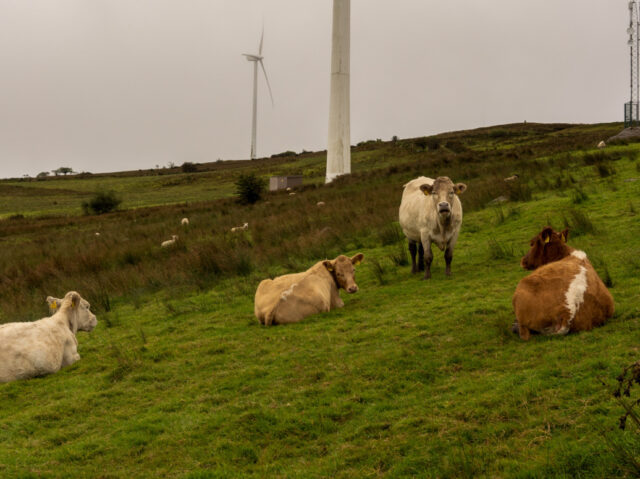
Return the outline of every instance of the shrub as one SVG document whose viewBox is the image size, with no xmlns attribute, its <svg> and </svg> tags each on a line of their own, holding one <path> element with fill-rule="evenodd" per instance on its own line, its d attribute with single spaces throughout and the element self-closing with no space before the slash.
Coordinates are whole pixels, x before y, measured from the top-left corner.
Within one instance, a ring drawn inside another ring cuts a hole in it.
<svg viewBox="0 0 640 479">
<path fill-rule="evenodd" d="M 283 152 L 271 155 L 271 158 L 278 158 L 287 157 L 296 156 L 296 152 L 294 151 L 288 150 Z"/>
<path fill-rule="evenodd" d="M 261 178 L 255 174 L 251 173 L 246 174 L 241 174 L 236 182 L 235 181 L 236 192 L 240 202 L 246 204 L 253 204 L 260 200 L 262 197 L 266 188 L 266 182 Z"/>
<path fill-rule="evenodd" d="M 181 168 L 182 172 L 187 173 L 191 173 L 196 172 L 198 171 L 197 167 L 194 163 L 190 162 L 184 162 L 181 166 Z"/>
<path fill-rule="evenodd" d="M 101 214 L 110 212 L 116 209 L 122 201 L 113 190 L 106 192 L 97 192 L 90 201 L 82 203 L 82 207 L 85 214 Z"/>
</svg>

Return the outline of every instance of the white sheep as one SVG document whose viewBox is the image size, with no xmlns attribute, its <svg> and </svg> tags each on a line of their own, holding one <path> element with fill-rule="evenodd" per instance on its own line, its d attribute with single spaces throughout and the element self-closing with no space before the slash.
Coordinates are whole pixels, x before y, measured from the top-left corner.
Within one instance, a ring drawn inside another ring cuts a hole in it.
<svg viewBox="0 0 640 479">
<path fill-rule="evenodd" d="M 187 217 L 183 217 L 185 218 L 182 218 L 181 223 L 182 226 L 188 226 L 189 224 L 190 223 L 188 218 Z"/>
<path fill-rule="evenodd" d="M 317 206 L 320 207 L 321 207 L 325 206 L 325 202 L 323 201 L 319 201 L 318 203 L 317 201 Z"/>
<path fill-rule="evenodd" d="M 164 241 L 161 243 L 161 247 L 164 248 L 169 247 L 174 245 L 178 239 L 178 235 L 172 235 L 172 239 Z"/>
<path fill-rule="evenodd" d="M 606 147 L 606 143 L 604 141 L 600 141 L 597 146 L 597 148 L 601 149 Z"/>
<path fill-rule="evenodd" d="M 231 232 L 234 233 L 239 231 L 243 231 L 248 229 L 248 223 L 244 223 L 243 226 L 239 227 L 235 227 L 231 228 Z"/>
<path fill-rule="evenodd" d="M 508 182 L 514 182 L 518 180 L 519 179 L 519 175 L 517 174 L 515 174 L 511 176 L 503 179 L 505 180 L 503 181 Z"/>
</svg>

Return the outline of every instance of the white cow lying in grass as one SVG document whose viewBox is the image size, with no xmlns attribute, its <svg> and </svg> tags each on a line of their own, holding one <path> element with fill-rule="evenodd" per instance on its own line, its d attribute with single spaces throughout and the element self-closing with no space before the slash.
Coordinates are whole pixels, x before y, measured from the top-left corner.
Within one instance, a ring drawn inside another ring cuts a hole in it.
<svg viewBox="0 0 640 479">
<path fill-rule="evenodd" d="M 51 309 L 57 311 L 52 316 L 31 322 L 19 322 L 0 325 L 0 382 L 7 382 L 20 379 L 25 379 L 54 373 L 80 359 L 77 349 L 77 340 L 75 335 L 78 330 L 89 331 L 93 330 L 97 323 L 96 316 L 91 312 L 89 303 L 76 292 L 67 292 L 62 300 L 51 297 L 47 299 Z"/>
</svg>

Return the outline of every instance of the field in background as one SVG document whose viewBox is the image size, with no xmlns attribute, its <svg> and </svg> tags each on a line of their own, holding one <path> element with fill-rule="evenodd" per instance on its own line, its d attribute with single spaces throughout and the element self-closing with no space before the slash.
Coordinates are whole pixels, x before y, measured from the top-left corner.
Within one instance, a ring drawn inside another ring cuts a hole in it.
<svg viewBox="0 0 640 479">
<path fill-rule="evenodd" d="M 640 452 L 637 431 L 619 431 L 616 422 L 623 411 L 609 394 L 622 367 L 639 358 L 640 299 L 639 144 L 616 145 L 599 152 L 593 146 L 621 130 L 621 125 L 523 125 L 503 126 L 408 140 L 366 142 L 353 149 L 353 175 L 323 187 L 323 153 L 245 162 L 200 165 L 198 173 L 96 175 L 92 177 L 0 182 L 1 214 L 14 218 L 0 221 L 0 322 L 45 315 L 44 297 L 76 288 L 92 303 L 100 324 L 92 334 L 79 333 L 81 362 L 53 376 L 0 386 L 0 474 L 9 477 L 381 477 L 634 477 Z M 571 229 L 569 243 L 586 251 L 603 279 L 611 284 L 617 310 L 612 322 L 593 332 L 558 338 L 535 337 L 526 344 L 508 330 L 513 320 L 511 294 L 524 273 L 517 264 L 531 237 L 547 224 Z M 395 221 L 403 184 L 419 175 L 446 175 L 469 186 L 462 198 L 465 217 L 450 279 L 445 278 L 442 253 L 435 251 L 432 280 L 424 282 L 408 273 L 406 245 Z M 346 308 L 287 327 L 263 328 L 253 318 L 253 295 L 260 278 L 306 268 L 321 258 L 360 251 L 366 256 L 356 276 L 361 292 L 345 298 Z M 294 197 L 280 192 L 253 206 L 240 206 L 230 197 L 237 174 L 252 171 L 264 175 L 305 173 L 305 186 Z M 113 189 L 122 195 L 124 211 L 96 217 L 80 215 L 80 202 L 96 189 Z M 159 242 L 179 233 L 177 249 L 160 250 Z M 249 222 L 249 232 L 233 236 L 228 229 Z M 513 186 L 502 180 L 515 172 L 521 179 Z M 192 221 L 187 229 L 179 225 L 184 215 Z M 499 196 L 508 201 L 491 204 Z"/>
</svg>

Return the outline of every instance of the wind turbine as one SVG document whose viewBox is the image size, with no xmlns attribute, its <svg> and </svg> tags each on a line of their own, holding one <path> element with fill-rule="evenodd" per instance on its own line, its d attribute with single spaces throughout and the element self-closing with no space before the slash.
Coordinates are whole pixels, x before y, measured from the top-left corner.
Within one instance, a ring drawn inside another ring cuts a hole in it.
<svg viewBox="0 0 640 479">
<path fill-rule="evenodd" d="M 350 0 L 333 0 L 333 7 L 331 74 L 330 93 L 329 127 L 326 174 L 326 183 L 330 182 L 337 177 L 351 172 L 350 143 Z"/>
<path fill-rule="evenodd" d="M 253 104 L 251 148 L 250 159 L 252 160 L 256 158 L 256 134 L 257 112 L 257 90 L 258 68 L 258 62 L 262 68 L 269 91 L 271 99 L 272 105 L 274 104 L 271 90 L 267 74 L 265 68 L 264 68 L 262 52 L 264 32 L 264 28 L 263 28 L 259 46 L 259 50 L 257 55 L 249 54 L 243 54 L 249 62 L 254 62 L 253 83 Z"/>
</svg>

